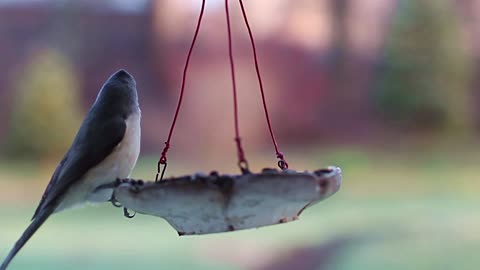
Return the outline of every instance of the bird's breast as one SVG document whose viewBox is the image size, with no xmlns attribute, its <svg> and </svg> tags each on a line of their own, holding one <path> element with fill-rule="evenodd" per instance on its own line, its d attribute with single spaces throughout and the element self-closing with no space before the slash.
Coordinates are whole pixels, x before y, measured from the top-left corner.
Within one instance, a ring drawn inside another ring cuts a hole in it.
<svg viewBox="0 0 480 270">
<path fill-rule="evenodd" d="M 126 121 L 126 129 L 124 137 L 120 143 L 115 148 L 111 155 L 110 155 L 96 167 L 85 175 L 85 182 L 89 183 L 90 193 L 88 201 L 104 201 L 110 199 L 111 195 L 111 191 L 110 190 L 108 198 L 104 198 L 102 194 L 91 193 L 99 186 L 116 180 L 118 177 L 120 179 L 129 177 L 137 161 L 140 150 L 140 141 L 141 135 L 140 120 L 141 116 L 139 112 L 131 115 Z"/>
<path fill-rule="evenodd" d="M 140 149 L 141 130 L 140 125 L 141 113 L 139 111 L 126 118 L 126 129 L 124 137 L 120 143 L 116 146 L 111 154 L 96 166 L 88 171 L 75 185 L 70 188 L 57 211 L 59 211 L 77 206 L 87 202 L 105 202 L 111 199 L 112 189 L 97 190 L 98 187 L 112 182 L 119 178 L 128 178 L 137 161 L 139 155 Z"/>
</svg>

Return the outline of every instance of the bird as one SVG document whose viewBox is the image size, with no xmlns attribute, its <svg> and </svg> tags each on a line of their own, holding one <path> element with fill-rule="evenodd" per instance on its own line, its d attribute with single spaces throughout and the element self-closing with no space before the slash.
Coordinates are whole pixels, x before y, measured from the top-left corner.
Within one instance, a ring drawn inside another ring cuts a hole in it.
<svg viewBox="0 0 480 270">
<path fill-rule="evenodd" d="M 35 212 L 30 224 L 13 247 L 1 265 L 0 270 L 5 270 L 15 256 L 42 224 L 53 214 L 69 209 L 80 207 L 88 203 L 99 203 L 111 201 L 113 197 L 113 186 L 102 188 L 117 180 L 129 177 L 137 161 L 140 151 L 141 123 L 141 111 L 139 105 L 135 79 L 126 71 L 122 69 L 111 75 L 101 88 L 94 103 L 89 110 L 78 131 L 70 147 L 55 170 Z"/>
</svg>

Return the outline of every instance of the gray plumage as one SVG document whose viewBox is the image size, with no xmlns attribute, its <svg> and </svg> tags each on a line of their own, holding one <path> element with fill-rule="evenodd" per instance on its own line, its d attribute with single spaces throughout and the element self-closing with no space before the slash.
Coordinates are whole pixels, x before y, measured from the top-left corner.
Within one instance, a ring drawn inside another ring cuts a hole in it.
<svg viewBox="0 0 480 270">
<path fill-rule="evenodd" d="M 51 214 L 89 202 L 104 202 L 110 199 L 112 190 L 97 190 L 98 187 L 113 181 L 117 178 L 123 178 L 128 177 L 138 158 L 140 141 L 140 112 L 135 82 L 132 76 L 124 70 L 120 70 L 111 76 L 102 87 L 95 102 L 89 111 L 80 128 L 70 148 L 56 169 L 33 216 L 31 224 L 16 243 L 0 267 L 0 270 L 5 270 L 10 262 L 16 254 L 43 223 Z"/>
</svg>

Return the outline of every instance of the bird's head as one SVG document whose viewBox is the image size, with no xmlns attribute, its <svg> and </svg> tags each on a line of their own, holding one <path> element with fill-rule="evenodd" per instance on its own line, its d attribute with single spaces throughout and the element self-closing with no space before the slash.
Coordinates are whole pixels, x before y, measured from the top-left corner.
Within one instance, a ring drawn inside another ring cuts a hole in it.
<svg viewBox="0 0 480 270">
<path fill-rule="evenodd" d="M 99 109 L 117 113 L 120 112 L 126 117 L 130 114 L 138 109 L 138 99 L 135 79 L 125 70 L 121 69 L 113 74 L 105 83 L 99 93 L 96 100 L 95 105 L 99 107 Z"/>
</svg>

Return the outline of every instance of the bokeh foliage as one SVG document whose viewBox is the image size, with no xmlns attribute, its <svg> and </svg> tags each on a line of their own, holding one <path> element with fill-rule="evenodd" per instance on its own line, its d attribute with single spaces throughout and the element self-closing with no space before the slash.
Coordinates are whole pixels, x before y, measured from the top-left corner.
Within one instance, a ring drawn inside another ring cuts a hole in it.
<svg viewBox="0 0 480 270">
<path fill-rule="evenodd" d="M 404 0 L 399 2 L 386 42 L 384 60 L 375 91 L 374 99 L 378 108 L 384 117 L 398 126 L 459 132 L 471 131 L 472 125 L 471 83 L 472 65 L 466 49 L 460 45 L 466 43 L 460 42 L 464 37 L 459 23 L 459 17 L 451 1 L 443 0 Z"/>
<path fill-rule="evenodd" d="M 19 159 L 57 158 L 68 148 L 75 134 L 81 120 L 81 113 L 79 93 L 79 86 L 73 69 L 68 58 L 58 51 L 51 49 L 47 49 L 34 54 L 26 65 L 23 73 L 18 76 L 14 86 L 15 93 L 13 110 L 6 147 L 8 156 Z"/>
</svg>

